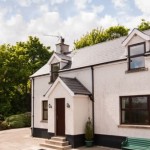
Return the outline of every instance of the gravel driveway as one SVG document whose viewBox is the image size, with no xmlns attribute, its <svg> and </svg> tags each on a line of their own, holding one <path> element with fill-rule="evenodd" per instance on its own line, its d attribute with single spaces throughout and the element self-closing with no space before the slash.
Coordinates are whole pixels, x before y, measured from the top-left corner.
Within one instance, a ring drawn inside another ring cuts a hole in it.
<svg viewBox="0 0 150 150">
<path fill-rule="evenodd" d="M 14 129 L 2 131 L 0 131 L 0 150 L 53 150 L 49 148 L 45 148 L 38 145 L 41 143 L 44 143 L 45 141 L 45 139 L 39 138 L 35 138 L 31 137 L 31 129 L 29 128 L 23 128 L 19 129 Z M 90 148 L 82 147 L 74 150 L 105 150 L 116 150 L 111 148 L 101 147 L 97 146 L 97 147 Z"/>
</svg>

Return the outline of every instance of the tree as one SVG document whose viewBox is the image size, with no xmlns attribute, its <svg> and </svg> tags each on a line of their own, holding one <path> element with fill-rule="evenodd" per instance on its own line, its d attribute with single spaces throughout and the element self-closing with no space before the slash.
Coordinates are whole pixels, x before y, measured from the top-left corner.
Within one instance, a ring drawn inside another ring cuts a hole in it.
<svg viewBox="0 0 150 150">
<path fill-rule="evenodd" d="M 138 24 L 138 28 L 141 32 L 142 31 L 150 29 L 150 22 L 149 21 L 145 21 L 145 19 L 142 19 L 141 23 L 140 24 L 139 26 Z"/>
<path fill-rule="evenodd" d="M 30 109 L 30 85 L 29 76 L 32 74 L 42 66 L 46 63 L 52 54 L 53 53 L 49 51 L 51 47 L 46 47 L 42 44 L 40 42 L 38 38 L 36 37 L 29 37 L 29 40 L 26 42 L 17 42 L 16 45 L 1 45 L 0 48 L 0 109 L 0 114 L 7 116 L 11 114 L 21 113 L 22 112 L 29 111 Z"/>
<path fill-rule="evenodd" d="M 90 32 L 85 35 L 83 35 L 80 39 L 75 41 L 74 44 L 75 49 L 77 49 L 92 45 L 103 42 L 109 40 L 110 40 L 121 37 L 122 36 L 124 36 L 128 34 L 129 29 L 124 27 L 124 26 L 117 25 L 119 26 L 114 26 L 109 28 L 105 30 L 101 27 L 96 29 L 94 29 Z"/>
<path fill-rule="evenodd" d="M 124 27 L 124 26 L 117 25 L 119 26 L 114 26 L 107 29 L 106 29 L 105 33 L 106 31 L 107 36 L 107 40 L 111 40 L 116 38 L 120 38 L 120 37 L 128 35 L 129 29 Z"/>
</svg>

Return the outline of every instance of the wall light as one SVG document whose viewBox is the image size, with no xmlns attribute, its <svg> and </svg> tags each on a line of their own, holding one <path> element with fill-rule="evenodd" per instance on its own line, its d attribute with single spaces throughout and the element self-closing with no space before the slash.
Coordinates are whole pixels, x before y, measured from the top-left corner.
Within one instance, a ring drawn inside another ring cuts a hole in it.
<svg viewBox="0 0 150 150">
<path fill-rule="evenodd" d="M 67 108 L 70 108 L 70 104 L 68 102 L 67 104 Z"/>
<path fill-rule="evenodd" d="M 49 104 L 49 108 L 52 108 L 52 106 L 53 105 Z"/>
</svg>

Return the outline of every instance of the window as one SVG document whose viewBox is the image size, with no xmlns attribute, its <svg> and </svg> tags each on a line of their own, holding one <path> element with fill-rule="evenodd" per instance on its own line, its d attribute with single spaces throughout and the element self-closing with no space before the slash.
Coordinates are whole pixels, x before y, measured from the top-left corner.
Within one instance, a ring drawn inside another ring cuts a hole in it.
<svg viewBox="0 0 150 150">
<path fill-rule="evenodd" d="M 48 120 L 48 101 L 42 101 L 42 120 Z"/>
<path fill-rule="evenodd" d="M 51 64 L 51 81 L 53 82 L 57 79 L 58 75 L 59 67 L 60 69 L 60 64 L 58 63 L 54 63 L 56 64 Z"/>
<path fill-rule="evenodd" d="M 128 63 L 129 67 L 129 70 L 141 68 L 144 68 L 145 66 L 145 61 L 144 57 L 145 49 L 145 43 L 143 42 L 144 43 L 140 43 L 132 45 L 129 46 L 128 49 L 129 65 Z"/>
<path fill-rule="evenodd" d="M 150 125 L 150 97 L 149 95 L 147 96 L 130 96 L 120 97 L 121 113 L 121 124 L 125 124 L 142 125 Z"/>
</svg>

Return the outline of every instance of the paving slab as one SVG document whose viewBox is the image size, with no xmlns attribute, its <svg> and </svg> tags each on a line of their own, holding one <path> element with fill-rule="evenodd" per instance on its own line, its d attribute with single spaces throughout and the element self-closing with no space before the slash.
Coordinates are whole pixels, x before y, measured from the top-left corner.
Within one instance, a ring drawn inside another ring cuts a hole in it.
<svg viewBox="0 0 150 150">
<path fill-rule="evenodd" d="M 54 150 L 54 149 L 42 147 L 38 144 L 46 142 L 45 141 L 45 139 L 39 138 L 33 138 L 31 135 L 31 129 L 29 128 L 22 128 L 20 129 L 15 129 L 0 131 L 0 150 Z M 106 148 L 108 147 L 94 146 L 96 147 L 89 148 L 85 147 L 81 147 L 76 149 L 71 149 L 74 150 L 116 150 L 118 149 Z"/>
</svg>

